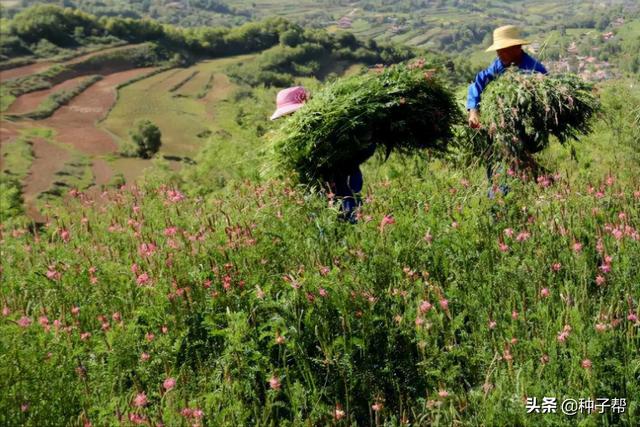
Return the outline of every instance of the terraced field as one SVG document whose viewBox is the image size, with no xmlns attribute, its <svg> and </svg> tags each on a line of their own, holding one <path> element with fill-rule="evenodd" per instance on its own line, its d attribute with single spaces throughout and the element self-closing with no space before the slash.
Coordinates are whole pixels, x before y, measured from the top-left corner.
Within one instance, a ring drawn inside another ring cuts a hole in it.
<svg viewBox="0 0 640 427">
<path fill-rule="evenodd" d="M 232 63 L 249 60 L 254 57 L 247 55 L 228 58 L 205 61 L 188 68 L 169 70 L 121 89 L 119 93 L 118 101 L 106 118 L 99 124 L 99 128 L 107 131 L 122 145 L 128 138 L 128 130 L 132 128 L 136 119 L 142 117 L 149 119 L 159 127 L 162 133 L 162 145 L 160 149 L 160 155 L 180 157 L 193 157 L 201 147 L 204 140 L 203 135 L 209 135 L 215 128 L 214 119 L 218 103 L 226 98 L 235 87 L 224 73 L 224 68 Z"/>
<path fill-rule="evenodd" d="M 49 196 L 62 196 L 71 188 L 78 188 L 91 193 L 99 192 L 104 186 L 119 180 L 134 181 L 153 161 L 119 156 L 123 144 L 127 144 L 130 138 L 128 132 L 137 118 L 148 118 L 160 127 L 162 134 L 162 146 L 158 157 L 166 159 L 170 168 L 180 170 L 181 160 L 193 158 L 213 132 L 222 128 L 215 123 L 218 107 L 234 90 L 235 86 L 223 72 L 231 63 L 252 60 L 252 55 L 234 57 L 204 61 L 188 68 L 167 70 L 119 88 L 125 82 L 154 72 L 154 67 L 136 68 L 107 75 L 54 112 L 51 117 L 41 120 L 22 119 L 11 121 L 1 116 L 0 149 L 0 167 L 23 181 L 23 194 L 29 215 L 37 220 L 45 220 L 38 211 Z M 21 95 L 11 103 L 5 113 L 22 114 L 34 111 L 52 93 L 73 88 L 85 77 L 74 77 L 50 88 Z M 54 64 L 39 63 L 13 70 L 5 70 L 5 75 L 20 77 Z"/>
</svg>

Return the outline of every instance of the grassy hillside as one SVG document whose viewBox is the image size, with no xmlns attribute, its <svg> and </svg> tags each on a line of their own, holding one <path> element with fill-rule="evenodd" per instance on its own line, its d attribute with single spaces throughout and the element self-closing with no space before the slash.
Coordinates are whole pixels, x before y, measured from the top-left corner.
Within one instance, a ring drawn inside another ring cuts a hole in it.
<svg viewBox="0 0 640 427">
<path fill-rule="evenodd" d="M 155 171 L 140 187 L 126 186 L 99 199 L 95 208 L 80 194 L 52 212 L 49 223 L 34 236 L 19 223 L 4 224 L 2 254 L 1 380 L 5 398 L 0 399 L 2 424 L 43 425 L 76 420 L 102 426 L 127 419 L 134 423 L 221 425 L 377 424 L 594 425 L 637 425 L 640 415 L 638 404 L 638 314 L 640 178 L 633 150 L 612 138 L 603 122 L 596 133 L 577 145 L 577 163 L 562 147 L 554 146 L 540 159 L 557 174 L 537 182 L 510 182 L 513 190 L 505 200 L 488 201 L 484 172 L 416 158 L 369 161 L 365 169 L 367 200 L 358 226 L 341 223 L 322 197 L 312 197 L 282 181 L 230 183 L 222 192 L 200 193 L 205 183 L 181 181 L 175 173 Z M 625 412 L 575 416 L 526 414 L 525 396 L 566 398 L 627 397 Z"/>
<path fill-rule="evenodd" d="M 0 425 L 51 426 L 151 425 L 156 426 L 353 425 L 640 426 L 640 86 L 634 75 L 597 84 L 596 90 L 604 106 L 591 134 L 565 148 L 556 142 L 535 157 L 549 172 L 532 182 L 508 176 L 509 194 L 490 201 L 485 168 L 451 159 L 377 154 L 363 165 L 365 203 L 354 226 L 338 219 L 339 202 L 294 184 L 284 170 L 267 174 L 273 131 L 287 120 L 269 121 L 280 82 L 303 85 L 314 93 L 335 76 L 360 72 L 367 63 L 399 61 L 412 51 L 354 39 L 348 33 L 307 30 L 278 19 L 237 28 L 184 30 L 136 21 L 88 19 L 89 27 L 108 29 L 130 43 L 153 35 L 153 51 L 172 62 L 110 73 L 43 120 L 2 121 L 0 216 Z M 535 13 L 542 29 L 549 17 L 592 6 L 570 2 L 549 8 L 550 2 L 511 2 L 388 2 L 326 2 L 325 8 L 303 0 L 290 10 L 288 1 L 257 4 L 304 19 L 313 14 L 352 13 L 358 30 L 378 31 L 366 16 L 380 13 L 402 14 L 410 22 L 431 5 L 447 32 L 461 7 L 487 20 L 488 14 Z M 67 67 L 54 61 L 26 65 L 23 76 L 0 86 L 28 107 L 56 92 Z M 130 130 L 138 118 L 150 119 L 162 132 L 162 146 L 153 160 L 130 157 Z M 444 56 L 429 55 L 464 103 L 469 62 L 478 68 L 492 57 L 478 54 L 450 65 Z M 633 50 L 637 27 L 634 20 L 617 26 L 617 42 Z M 602 405 L 567 416 L 559 405 L 568 398 Z M 560 45 L 575 36 L 589 44 L 591 36 L 583 29 L 549 32 Z M 546 396 L 558 399 L 555 413 L 528 413 L 533 397 L 539 405 Z M 23 215 L 22 198 L 41 207 L 42 222 Z M 407 32 L 397 35 L 405 43 L 428 44 L 433 38 Z M 105 7 L 139 8 L 138 2 L 104 2 Z M 615 57 L 634 61 L 623 49 Z M 13 59 L 32 59 L 33 51 Z M 316 65 L 305 60 L 314 51 Z M 238 11 L 250 4 L 234 2 Z"/>
</svg>

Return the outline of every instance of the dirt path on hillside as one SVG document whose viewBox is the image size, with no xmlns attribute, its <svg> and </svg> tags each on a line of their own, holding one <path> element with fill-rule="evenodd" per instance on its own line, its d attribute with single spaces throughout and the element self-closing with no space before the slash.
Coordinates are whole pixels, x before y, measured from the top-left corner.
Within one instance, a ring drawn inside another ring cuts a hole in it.
<svg viewBox="0 0 640 427">
<path fill-rule="evenodd" d="M 41 62 L 4 70 L 0 70 L 0 82 L 28 75 L 37 73 L 46 69 L 53 65 L 55 63 L 47 61 L 48 62 Z"/>
<path fill-rule="evenodd" d="M 31 112 L 37 109 L 37 108 L 50 94 L 63 90 L 70 90 L 76 87 L 83 80 L 87 78 L 86 76 L 81 76 L 66 81 L 54 86 L 51 88 L 28 93 L 17 98 L 9 107 L 5 112 L 9 114 L 23 114 Z"/>
<path fill-rule="evenodd" d="M 33 122 L 37 125 L 49 127 L 56 130 L 56 140 L 72 145 L 84 154 L 93 155 L 101 155 L 117 151 L 117 146 L 109 134 L 95 127 L 95 123 L 107 113 L 116 100 L 116 89 L 117 85 L 137 76 L 151 71 L 155 67 L 148 67 L 129 70 L 108 75 L 93 85 L 76 97 L 67 105 L 60 108 L 49 118 Z"/>
<path fill-rule="evenodd" d="M 32 141 L 32 147 L 34 155 L 34 159 L 23 185 L 23 194 L 27 213 L 34 219 L 38 221 L 42 220 L 42 216 L 36 207 L 37 196 L 50 188 L 55 180 L 55 173 L 62 169 L 64 165 L 71 157 L 69 151 L 59 147 L 41 138 L 34 138 Z"/>
<path fill-rule="evenodd" d="M 14 140 L 19 136 L 19 132 L 20 126 L 12 122 L 4 120 L 0 120 L 0 144 L 8 143 Z"/>
</svg>

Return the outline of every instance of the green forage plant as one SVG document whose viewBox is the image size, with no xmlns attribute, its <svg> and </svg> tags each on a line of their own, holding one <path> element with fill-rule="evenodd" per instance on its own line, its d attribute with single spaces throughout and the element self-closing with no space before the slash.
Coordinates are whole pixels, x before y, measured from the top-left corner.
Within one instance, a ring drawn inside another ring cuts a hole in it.
<svg viewBox="0 0 640 427">
<path fill-rule="evenodd" d="M 384 147 L 388 155 L 393 151 L 405 153 L 425 148 L 437 152 L 444 152 L 451 137 L 452 124 L 460 122 L 461 116 L 450 91 L 433 73 L 422 69 L 423 61 L 410 65 L 398 65 L 387 68 L 378 73 L 360 75 L 338 80 L 326 86 L 312 97 L 310 101 L 283 123 L 275 140 L 275 160 L 283 169 L 296 171 L 302 183 L 313 183 L 345 165 L 364 160 L 363 152 L 374 142 Z"/>
<path fill-rule="evenodd" d="M 540 74 L 524 74 L 508 69 L 500 78 L 490 84 L 483 94 L 481 108 L 481 130 L 461 129 L 457 132 L 458 137 L 455 145 L 475 156 L 482 155 L 485 159 L 492 156 L 499 159 L 527 161 L 529 154 L 540 151 L 548 146 L 550 137 L 554 136 L 563 144 L 570 140 L 576 140 L 581 136 L 591 132 L 591 118 L 598 112 L 600 105 L 592 90 L 592 85 L 571 74 L 552 76 Z"/>
</svg>

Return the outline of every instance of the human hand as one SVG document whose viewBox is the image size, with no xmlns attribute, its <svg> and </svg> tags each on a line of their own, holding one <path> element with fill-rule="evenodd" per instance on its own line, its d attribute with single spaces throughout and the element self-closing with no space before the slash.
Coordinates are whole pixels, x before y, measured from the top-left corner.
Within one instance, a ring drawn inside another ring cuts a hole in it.
<svg viewBox="0 0 640 427">
<path fill-rule="evenodd" d="M 468 125 L 472 128 L 476 129 L 481 128 L 479 111 L 476 109 L 470 109 L 469 112 L 468 121 Z"/>
</svg>

